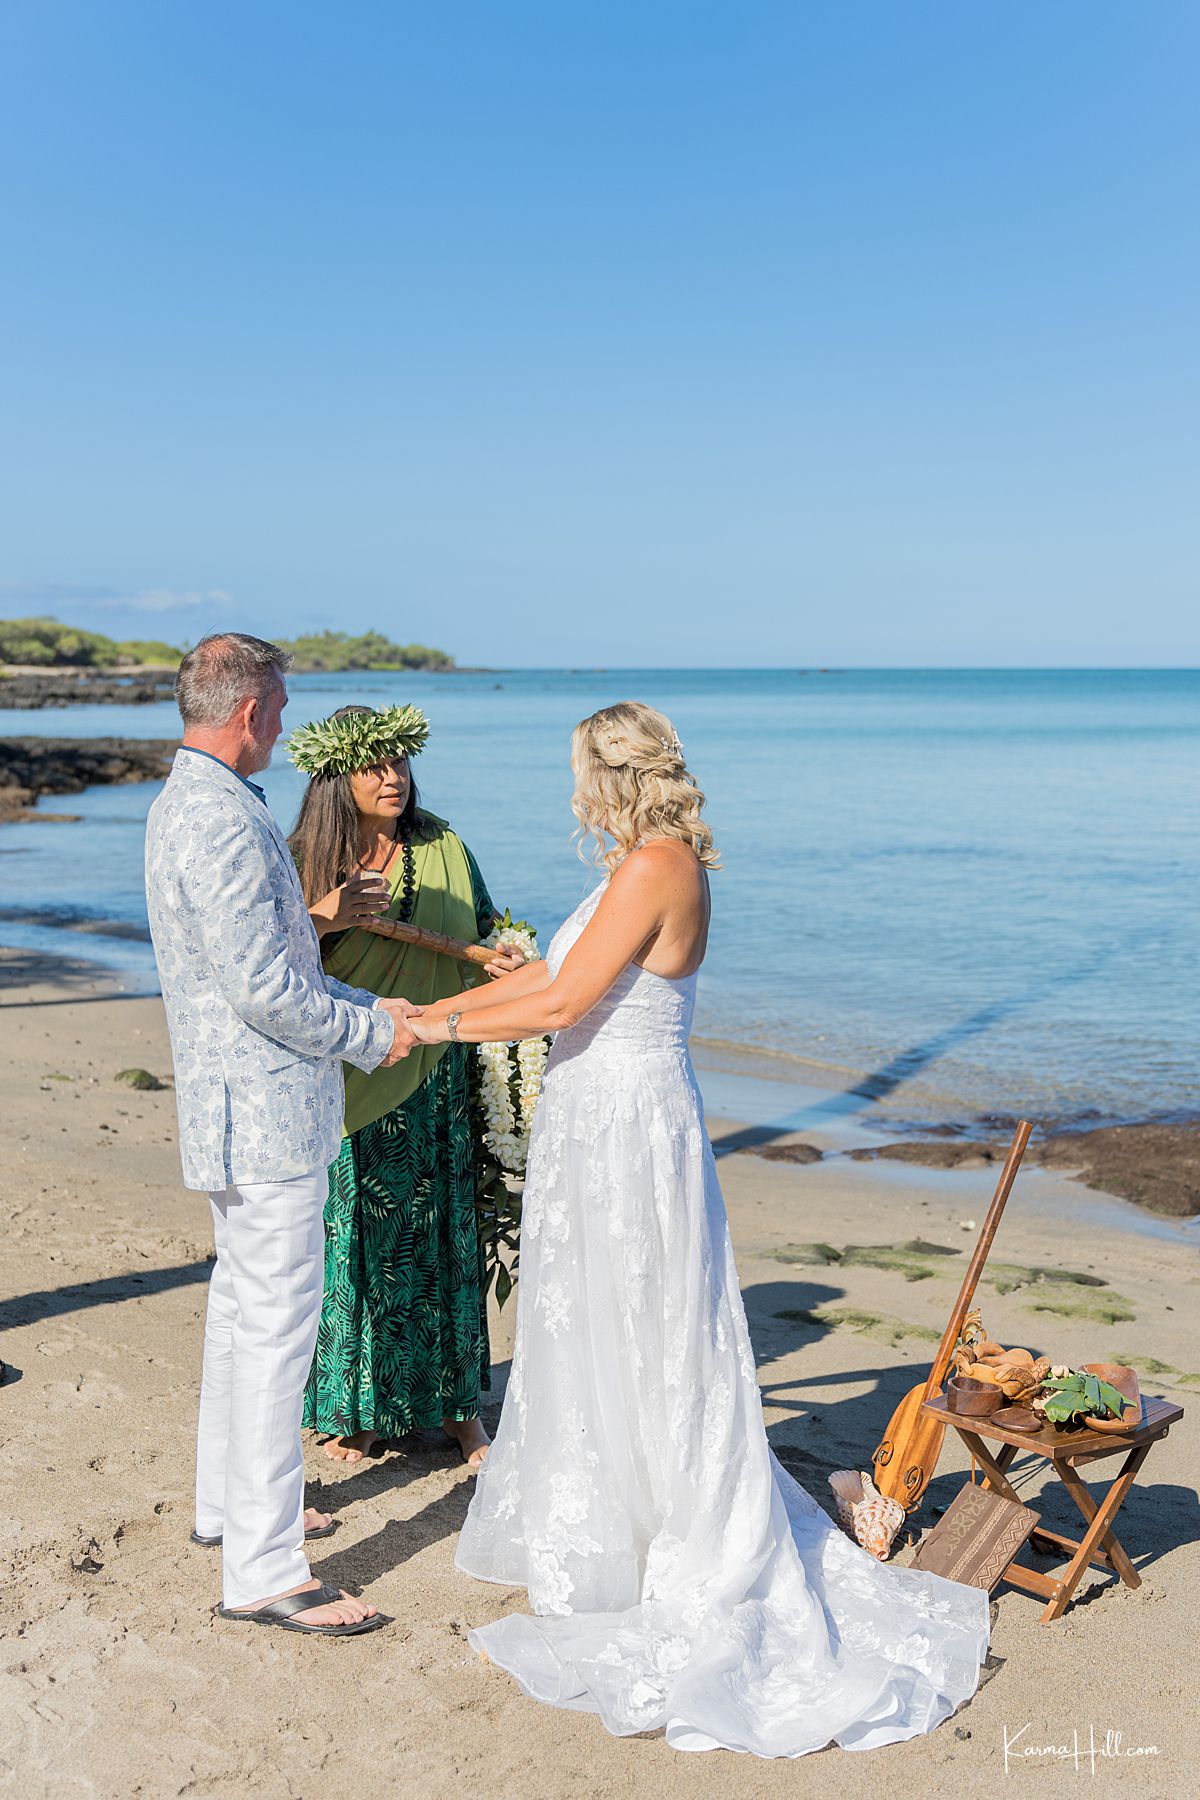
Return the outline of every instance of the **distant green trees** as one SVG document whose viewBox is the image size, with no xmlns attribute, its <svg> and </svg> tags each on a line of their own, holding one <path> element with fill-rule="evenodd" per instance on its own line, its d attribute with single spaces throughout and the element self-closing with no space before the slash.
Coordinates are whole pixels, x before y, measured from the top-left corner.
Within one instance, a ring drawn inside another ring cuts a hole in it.
<svg viewBox="0 0 1200 1800">
<path fill-rule="evenodd" d="M 138 663 L 176 668 L 184 651 L 158 640 L 118 640 L 42 617 L 0 621 L 0 665 L 13 664 L 111 669 Z M 454 659 L 443 651 L 420 644 L 398 645 L 375 630 L 357 634 L 329 630 L 279 642 L 293 654 L 296 670 L 325 671 L 411 669 L 443 671 L 455 668 Z"/>
<path fill-rule="evenodd" d="M 176 667 L 184 654 L 183 650 L 158 640 L 125 640 L 118 643 L 119 662 Z"/>
<path fill-rule="evenodd" d="M 148 640 L 116 641 L 105 635 L 62 624 L 53 618 L 36 618 L 0 620 L 0 664 L 21 664 L 51 667 L 69 666 L 105 669 L 139 663 L 176 667 L 184 652 L 160 641 Z"/>
<path fill-rule="evenodd" d="M 442 650 L 418 644 L 398 645 L 374 630 L 358 634 L 327 630 L 281 641 L 281 646 L 292 653 L 297 671 L 311 670 L 324 671 L 410 669 L 444 671 L 455 667 L 454 659 Z"/>
</svg>

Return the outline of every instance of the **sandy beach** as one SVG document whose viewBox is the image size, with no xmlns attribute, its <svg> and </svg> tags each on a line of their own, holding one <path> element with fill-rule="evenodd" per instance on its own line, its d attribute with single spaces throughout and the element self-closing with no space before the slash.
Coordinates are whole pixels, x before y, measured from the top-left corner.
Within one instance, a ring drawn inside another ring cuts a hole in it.
<svg viewBox="0 0 1200 1800">
<path fill-rule="evenodd" d="M 450 1446 L 431 1434 L 350 1470 L 335 1470 L 309 1442 L 309 1500 L 334 1512 L 340 1529 L 312 1558 L 322 1578 L 369 1592 L 396 1621 L 387 1633 L 330 1645 L 213 1619 L 219 1576 L 213 1554 L 189 1546 L 193 1435 L 210 1237 L 205 1202 L 179 1185 L 168 1045 L 159 1001 L 124 996 L 94 967 L 0 952 L 5 1238 L 0 1353 L 11 1369 L 0 1395 L 4 1578 L 0 1681 L 0 1792 L 41 1800 L 175 1796 L 300 1800 L 337 1790 L 365 1797 L 512 1790 L 529 1796 L 855 1794 L 872 1779 L 903 1795 L 1061 1793 L 1082 1774 L 1116 1795 L 1180 1796 L 1193 1791 L 1199 1751 L 1191 1645 L 1199 1593 L 1196 1429 L 1190 1416 L 1155 1448 L 1117 1529 L 1144 1579 L 1135 1592 L 1096 1570 L 1063 1620 L 1042 1625 L 1039 1601 L 1002 1586 L 994 1604 L 993 1663 L 974 1702 L 930 1737 L 861 1758 L 830 1750 L 793 1767 L 719 1754 L 684 1758 L 656 1738 L 613 1740 L 594 1718 L 539 1707 L 467 1649 L 467 1628 L 522 1605 L 524 1595 L 474 1583 L 454 1572 L 453 1551 L 472 1481 Z M 899 1395 L 924 1371 L 996 1177 L 992 1166 L 925 1168 L 831 1154 L 811 1164 L 749 1153 L 762 1137 L 733 1119 L 711 1118 L 774 1449 L 826 1506 L 830 1470 L 864 1466 Z M 1200 1405 L 1196 1259 L 1187 1228 L 1034 1165 L 1018 1180 L 979 1300 L 992 1335 L 1067 1360 L 1133 1360 L 1145 1391 Z M 1051 1528 L 1076 1531 L 1067 1494 L 1028 1470 L 1017 1483 Z M 965 1479 L 965 1460 L 950 1446 L 912 1531 L 927 1528 Z M 497 1412 L 511 1344 L 513 1305 L 493 1325 Z M 135 1091 L 114 1078 L 134 1066 L 164 1079 L 161 1090 Z M 1077 1732 L 1082 1766 L 1023 1749 L 1070 1746 Z"/>
</svg>

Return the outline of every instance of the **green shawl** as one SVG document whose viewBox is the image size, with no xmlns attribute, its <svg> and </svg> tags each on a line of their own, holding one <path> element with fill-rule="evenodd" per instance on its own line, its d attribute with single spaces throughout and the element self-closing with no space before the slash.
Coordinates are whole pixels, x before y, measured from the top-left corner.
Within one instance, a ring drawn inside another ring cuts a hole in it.
<svg viewBox="0 0 1200 1800">
<path fill-rule="evenodd" d="M 442 954 L 352 928 L 327 941 L 322 953 L 324 969 L 335 979 L 389 998 L 402 996 L 417 1005 L 430 1005 L 476 984 L 482 972 Z M 471 869 L 465 846 L 443 819 L 424 813 L 424 830 L 412 838 L 415 901 L 411 923 L 467 941 L 476 941 L 478 930 Z M 345 1134 L 355 1133 L 398 1107 L 420 1087 L 447 1049 L 444 1045 L 414 1047 L 399 1063 L 367 1074 L 345 1063 Z M 388 875 L 393 901 L 384 917 L 397 918 L 404 867 L 403 853 L 396 854 Z"/>
</svg>

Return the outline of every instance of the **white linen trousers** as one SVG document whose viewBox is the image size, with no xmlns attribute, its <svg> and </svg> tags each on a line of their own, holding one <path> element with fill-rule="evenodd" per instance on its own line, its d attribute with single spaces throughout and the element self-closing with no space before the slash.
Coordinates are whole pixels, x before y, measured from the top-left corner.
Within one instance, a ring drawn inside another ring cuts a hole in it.
<svg viewBox="0 0 1200 1800">
<path fill-rule="evenodd" d="M 223 1596 L 226 1607 L 249 1605 L 296 1588 L 311 1578 L 304 1546 L 304 1481 L 301 1423 L 303 1393 L 314 1351 L 323 1293 L 323 1215 L 327 1192 L 327 1168 L 276 1182 L 232 1185 L 210 1195 L 217 1260 L 209 1284 L 197 1446 L 196 1529 L 201 1536 L 223 1535 Z"/>
</svg>

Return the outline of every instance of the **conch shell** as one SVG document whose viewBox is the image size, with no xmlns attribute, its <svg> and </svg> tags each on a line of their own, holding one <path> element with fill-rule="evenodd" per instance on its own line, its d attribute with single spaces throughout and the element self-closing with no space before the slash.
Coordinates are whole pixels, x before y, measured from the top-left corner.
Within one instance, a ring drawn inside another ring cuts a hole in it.
<svg viewBox="0 0 1200 1800">
<path fill-rule="evenodd" d="M 881 1495 L 868 1475 L 854 1471 L 838 1471 L 828 1477 L 834 1495 L 840 1524 L 859 1544 L 878 1560 L 885 1562 L 905 1518 L 905 1509 L 897 1500 Z"/>
</svg>

